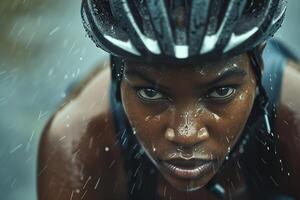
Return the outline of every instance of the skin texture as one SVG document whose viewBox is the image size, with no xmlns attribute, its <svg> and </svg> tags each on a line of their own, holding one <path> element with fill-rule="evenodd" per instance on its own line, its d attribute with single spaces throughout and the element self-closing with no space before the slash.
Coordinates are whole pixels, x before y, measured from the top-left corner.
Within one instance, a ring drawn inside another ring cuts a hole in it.
<svg viewBox="0 0 300 200">
<path fill-rule="evenodd" d="M 127 191 L 123 168 L 123 159 L 119 147 L 116 143 L 115 131 L 109 103 L 110 71 L 107 63 L 102 71 L 95 71 L 81 84 L 81 88 L 76 91 L 54 115 L 45 128 L 40 142 L 38 170 L 38 196 L 40 200 L 53 199 L 123 199 Z M 185 152 L 203 152 L 196 146 L 200 146 L 206 154 L 212 154 L 221 163 L 226 155 L 227 147 L 234 145 L 236 139 L 239 135 L 242 128 L 252 106 L 254 94 L 255 82 L 251 81 L 253 75 L 246 56 L 241 59 L 245 65 L 241 65 L 246 71 L 248 77 L 243 81 L 240 93 L 232 98 L 232 102 L 226 103 L 227 108 L 222 110 L 222 106 L 212 105 L 203 100 L 206 93 L 202 91 L 194 93 L 189 85 L 189 89 L 183 89 L 184 84 L 195 84 L 201 77 L 204 82 L 214 78 L 208 75 L 203 76 L 187 70 L 185 74 L 196 74 L 186 77 L 182 73 L 178 75 L 173 71 L 161 66 L 169 76 L 157 81 L 162 84 L 172 80 L 172 97 L 176 100 L 165 103 L 151 103 L 153 110 L 139 98 L 131 87 L 129 82 L 136 82 L 133 84 L 142 84 L 140 80 L 135 80 L 127 74 L 127 78 L 122 83 L 122 99 L 130 122 L 136 129 L 136 135 L 155 162 L 160 159 L 165 159 L 171 152 L 177 152 L 176 146 L 182 145 Z M 300 128 L 300 100 L 295 91 L 300 83 L 300 72 L 296 70 L 297 65 L 290 62 L 286 68 L 283 76 L 282 93 L 276 120 L 276 127 L 280 136 L 279 141 L 280 147 L 279 151 L 284 167 L 284 172 L 276 174 L 275 178 L 279 185 L 280 190 L 298 198 L 297 181 L 300 177 L 300 165 L 297 161 L 300 153 L 299 142 Z M 160 170 L 162 175 L 158 177 L 157 189 L 162 199 L 195 199 L 200 197 L 204 199 L 215 199 L 205 189 L 199 189 L 193 192 L 180 191 L 188 185 L 199 187 L 203 186 L 213 174 L 204 175 L 191 182 L 174 177 Z M 236 163 L 232 163 L 222 170 L 220 181 L 230 193 L 232 199 L 247 199 L 244 186 L 244 178 L 239 176 L 239 169 Z M 187 115 L 194 124 L 188 134 L 180 134 L 180 128 L 186 121 L 186 117 L 181 113 L 192 113 Z M 205 126 L 208 136 L 198 138 L 196 133 Z M 244 113 L 234 123 L 230 123 L 230 116 L 236 116 L 234 112 Z M 224 143 L 225 136 L 232 137 L 229 143 Z M 203 108 L 200 113 L 194 112 L 199 105 Z M 197 106 L 195 101 L 200 95 L 202 99 Z M 226 109 L 232 108 L 231 113 L 226 113 Z M 225 67 L 225 63 L 220 64 L 220 69 Z M 155 116 L 160 116 L 160 120 L 155 121 Z M 175 134 L 170 134 L 169 129 L 173 129 Z M 241 94 L 247 95 L 238 100 Z M 187 98 L 179 98 L 182 94 Z M 150 126 L 153 131 L 149 134 Z M 132 65 L 127 69 L 136 67 Z M 155 69 L 150 72 L 155 74 Z M 217 134 L 221 132 L 226 135 Z M 230 130 L 227 134 L 226 129 Z M 219 118 L 212 114 L 216 114 Z"/>
<path fill-rule="evenodd" d="M 250 64 L 247 54 L 224 61 L 198 66 L 151 66 L 131 61 L 126 61 L 125 76 L 121 84 L 122 101 L 129 121 L 136 132 L 138 139 L 151 159 L 171 185 L 180 190 L 194 190 L 203 187 L 216 173 L 228 154 L 228 150 L 232 149 L 240 135 L 251 111 L 255 95 L 255 76 Z M 197 166 L 197 162 L 192 159 L 213 161 L 212 167 L 192 179 L 175 176 L 165 167 L 163 163 L 176 160 L 189 160 L 189 165 Z M 221 87 L 225 91 L 223 95 L 219 95 Z"/>
</svg>

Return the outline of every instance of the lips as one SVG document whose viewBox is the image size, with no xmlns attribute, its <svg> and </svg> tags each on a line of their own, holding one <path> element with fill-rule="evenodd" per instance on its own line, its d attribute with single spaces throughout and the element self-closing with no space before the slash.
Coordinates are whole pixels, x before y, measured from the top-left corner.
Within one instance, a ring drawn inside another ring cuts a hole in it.
<svg viewBox="0 0 300 200">
<path fill-rule="evenodd" d="M 162 164 L 165 169 L 170 173 L 180 178 L 189 179 L 194 179 L 204 175 L 204 174 L 210 172 L 208 171 L 212 170 L 215 162 L 214 160 L 192 159 L 188 160 L 180 159 L 171 159 L 173 160 L 168 160 L 162 161 Z"/>
</svg>

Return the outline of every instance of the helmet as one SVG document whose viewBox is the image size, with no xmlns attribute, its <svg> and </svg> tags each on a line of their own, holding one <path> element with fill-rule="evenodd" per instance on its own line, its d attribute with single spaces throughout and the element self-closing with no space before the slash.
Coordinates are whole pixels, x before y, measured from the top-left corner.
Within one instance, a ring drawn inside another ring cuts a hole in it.
<svg viewBox="0 0 300 200">
<path fill-rule="evenodd" d="M 179 62 L 204 60 L 238 54 L 252 49 L 273 35 L 279 28 L 283 20 L 286 9 L 286 0 L 230 0 L 226 1 L 220 0 L 82 0 L 82 15 L 85 29 L 97 46 L 115 56 L 122 57 L 132 57 L 138 59 L 145 59 L 171 61 Z"/>
<path fill-rule="evenodd" d="M 258 46 L 274 34 L 282 24 L 286 8 L 286 0 L 82 0 L 82 16 L 85 29 L 96 45 L 111 54 L 112 86 L 112 92 L 120 104 L 120 83 L 124 65 L 122 57 L 148 60 L 152 62 L 174 62 L 179 63 L 204 61 L 236 55 L 249 51 L 250 56 L 257 78 L 259 93 L 256 98 L 257 105 L 264 118 L 266 126 L 266 138 L 270 136 L 268 113 L 266 109 L 268 105 L 268 97 L 261 83 L 261 70 L 262 60 Z M 214 179 L 207 187 L 220 198 L 224 197 L 224 190 Z M 234 157 L 240 145 L 245 145 L 248 135 L 243 135 L 235 147 L 230 153 L 230 157 Z M 130 186 L 135 187 L 137 177 L 129 178 Z M 250 126 L 253 121 L 258 119 L 248 121 Z M 146 191 L 150 192 L 148 187 Z"/>
</svg>

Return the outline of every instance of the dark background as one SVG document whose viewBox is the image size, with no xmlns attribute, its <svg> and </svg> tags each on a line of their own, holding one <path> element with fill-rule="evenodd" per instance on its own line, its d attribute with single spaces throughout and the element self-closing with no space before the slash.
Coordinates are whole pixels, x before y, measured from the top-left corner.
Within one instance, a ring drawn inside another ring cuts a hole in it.
<svg viewBox="0 0 300 200">
<path fill-rule="evenodd" d="M 107 54 L 100 50 L 95 48 L 91 41 L 87 38 L 81 25 L 80 10 L 80 0 L 0 0 L 0 129 L 0 199 L 9 200 L 36 200 L 36 172 L 37 146 L 41 131 L 46 122 L 65 96 L 65 92 L 68 85 L 82 76 L 106 58 Z M 300 31 L 300 0 L 290 0 L 285 22 L 282 28 L 275 36 L 281 40 L 300 58 L 300 41 L 299 37 Z"/>
</svg>

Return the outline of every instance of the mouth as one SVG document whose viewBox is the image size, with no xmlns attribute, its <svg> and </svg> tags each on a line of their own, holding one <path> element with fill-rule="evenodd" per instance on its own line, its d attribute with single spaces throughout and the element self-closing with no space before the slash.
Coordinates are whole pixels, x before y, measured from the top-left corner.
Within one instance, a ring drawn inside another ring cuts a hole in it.
<svg viewBox="0 0 300 200">
<path fill-rule="evenodd" d="M 174 175 L 179 178 L 188 179 L 195 179 L 200 177 L 204 175 L 205 174 L 209 173 L 214 169 L 215 163 L 217 161 L 213 160 L 193 159 L 188 160 L 180 159 L 172 159 L 170 160 L 165 160 L 161 162 L 164 169 L 166 169 L 170 174 Z"/>
</svg>

